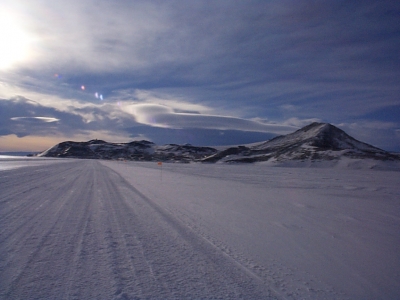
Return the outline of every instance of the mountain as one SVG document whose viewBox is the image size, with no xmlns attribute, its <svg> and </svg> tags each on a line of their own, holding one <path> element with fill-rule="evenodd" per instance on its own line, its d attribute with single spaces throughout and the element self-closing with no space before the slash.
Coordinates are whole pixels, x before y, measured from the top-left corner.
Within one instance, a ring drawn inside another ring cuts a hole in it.
<svg viewBox="0 0 400 300">
<path fill-rule="evenodd" d="M 313 123 L 290 134 L 276 137 L 268 141 L 252 146 L 244 146 L 232 147 L 212 155 L 202 160 L 204 162 L 247 162 L 270 161 L 282 162 L 287 161 L 296 161 L 337 160 L 342 157 L 357 158 L 366 158 L 378 160 L 398 160 L 399 156 L 359 141 L 353 138 L 340 129 L 328 123 Z"/>
<path fill-rule="evenodd" d="M 225 162 L 231 163 L 235 162 L 248 163 L 264 161 L 274 162 L 301 161 L 337 161 L 344 157 L 356 159 L 369 159 L 387 161 L 400 161 L 400 155 L 392 154 L 383 150 L 357 140 L 353 138 L 340 129 L 328 123 L 313 123 L 290 134 L 276 137 L 268 141 L 245 146 L 230 147 L 224 150 L 220 151 L 210 147 L 197 147 L 189 144 L 183 145 L 169 144 L 161 146 L 145 140 L 126 143 L 110 143 L 100 140 L 93 140 L 86 142 L 78 142 L 68 141 L 60 143 L 38 155 L 48 157 L 61 157 L 95 159 L 117 159 L 141 161 L 156 161 L 187 162 L 196 161 L 208 163 Z"/>
<path fill-rule="evenodd" d="M 216 149 L 208 147 L 198 147 L 187 144 L 181 145 L 170 144 L 162 146 L 158 146 L 151 142 L 143 140 L 141 141 L 135 141 L 128 143 L 109 143 L 102 140 L 91 140 L 87 142 L 78 142 L 68 141 L 60 143 L 41 153 L 37 156 L 48 157 L 73 158 L 98 159 L 118 159 L 125 160 L 148 161 L 163 161 L 188 162 L 201 159 L 217 152 Z"/>
</svg>

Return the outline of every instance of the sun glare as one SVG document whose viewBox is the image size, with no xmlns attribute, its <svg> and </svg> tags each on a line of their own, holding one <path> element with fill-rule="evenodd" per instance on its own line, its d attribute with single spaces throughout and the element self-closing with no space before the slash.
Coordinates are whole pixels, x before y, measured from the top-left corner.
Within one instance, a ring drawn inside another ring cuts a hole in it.
<svg viewBox="0 0 400 300">
<path fill-rule="evenodd" d="M 21 24 L 19 24 L 18 19 L 13 17 L 8 14 L 0 12 L 0 71 L 5 70 L 11 68 L 17 64 L 22 62 L 29 57 L 29 49 L 33 40 L 33 38 L 28 32 L 24 30 Z"/>
</svg>

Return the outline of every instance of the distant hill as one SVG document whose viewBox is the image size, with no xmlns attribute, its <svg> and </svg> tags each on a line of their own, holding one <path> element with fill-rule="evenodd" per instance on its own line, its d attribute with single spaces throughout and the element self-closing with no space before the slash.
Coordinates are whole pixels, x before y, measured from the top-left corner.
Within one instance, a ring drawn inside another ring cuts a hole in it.
<svg viewBox="0 0 400 300">
<path fill-rule="evenodd" d="M 97 159 L 113 159 L 143 161 L 160 161 L 183 162 L 188 162 L 201 159 L 216 153 L 216 149 L 208 147 L 198 147 L 187 144 L 183 145 L 170 144 L 159 146 L 151 142 L 143 140 L 141 141 L 135 141 L 128 143 L 109 143 L 102 140 L 92 140 L 87 142 L 78 142 L 68 141 L 60 143 L 49 149 L 39 154 L 38 156 L 47 157 L 74 158 Z"/>
<path fill-rule="evenodd" d="M 232 147 L 214 154 L 202 160 L 204 162 L 248 162 L 271 161 L 281 162 L 294 160 L 299 161 L 312 160 L 310 161 L 323 160 L 336 160 L 342 157 L 357 158 L 366 158 L 378 160 L 398 160 L 399 156 L 359 141 L 353 138 L 340 129 L 328 123 L 313 123 L 290 134 L 276 137 L 268 141 L 249 147 L 244 146 Z"/>
<path fill-rule="evenodd" d="M 275 162 L 298 161 L 326 161 L 339 160 L 344 157 L 358 159 L 369 159 L 387 161 L 393 160 L 400 161 L 400 156 L 359 141 L 353 138 L 340 129 L 328 123 L 313 123 L 290 134 L 276 137 L 268 141 L 246 146 L 231 147 L 221 151 L 208 147 L 199 147 L 188 144 L 184 145 L 169 144 L 160 146 L 145 140 L 126 143 L 110 143 L 100 140 L 93 140 L 86 142 L 78 142 L 68 141 L 60 143 L 38 155 L 46 157 L 61 157 L 95 159 L 114 159 L 142 161 L 156 161 L 187 162 L 196 161 L 208 163 L 225 162 L 231 163 L 235 162 L 248 163 L 266 161 Z"/>
</svg>

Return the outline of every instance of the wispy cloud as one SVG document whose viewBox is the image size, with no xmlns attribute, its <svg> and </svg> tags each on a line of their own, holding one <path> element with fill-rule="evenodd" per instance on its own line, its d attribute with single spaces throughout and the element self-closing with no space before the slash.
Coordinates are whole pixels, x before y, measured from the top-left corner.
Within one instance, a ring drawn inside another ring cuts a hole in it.
<svg viewBox="0 0 400 300">
<path fill-rule="evenodd" d="M 205 114 L 201 111 L 210 111 L 207 107 L 194 105 L 180 101 L 168 99 L 159 104 L 160 98 L 151 97 L 142 102 L 128 101 L 123 101 L 116 103 L 106 103 L 97 104 L 89 103 L 71 106 L 69 101 L 60 99 L 55 107 L 45 106 L 37 102 L 21 97 L 10 99 L 0 99 L 0 107 L 2 112 L 1 135 L 15 134 L 20 137 L 41 134 L 48 134 L 53 135 L 58 131 L 70 135 L 74 133 L 77 135 L 96 131 L 113 132 L 120 136 L 126 136 L 134 134 L 131 129 L 143 126 L 158 127 L 163 128 L 196 130 L 203 129 L 224 131 L 231 130 L 246 132 L 262 132 L 272 134 L 281 134 L 288 133 L 299 127 L 288 123 L 283 124 L 263 122 L 257 120 L 253 120 L 227 116 Z M 183 112 L 182 108 L 200 110 L 193 112 Z"/>
<path fill-rule="evenodd" d="M 263 123 L 256 121 L 226 116 L 209 115 L 205 114 L 182 113 L 174 111 L 171 107 L 155 104 L 133 104 L 125 107 L 125 110 L 133 115 L 138 123 L 156 127 L 173 128 L 177 129 L 182 128 L 197 128 L 208 129 L 231 130 L 262 132 L 268 132 L 278 134 L 288 133 L 298 128 L 289 125 L 271 124 Z"/>
<path fill-rule="evenodd" d="M 341 123 L 336 125 L 357 139 L 361 141 L 366 141 L 374 146 L 393 151 L 396 149 L 400 149 L 400 137 L 397 132 L 399 127 L 398 122 L 372 121 L 359 120 L 349 123 Z"/>
<path fill-rule="evenodd" d="M 12 117 L 11 120 L 16 121 L 39 121 L 47 123 L 50 123 L 59 121 L 60 120 L 56 118 L 46 117 Z"/>
<path fill-rule="evenodd" d="M 21 123 L 36 122 L 34 129 L 44 135 L 58 131 L 60 134 L 102 131 L 113 132 L 120 136 L 146 133 L 147 138 L 152 135 L 149 130 L 198 128 L 204 130 L 226 130 L 278 134 L 287 132 L 314 120 L 343 124 L 358 123 L 367 141 L 373 141 L 372 135 L 361 125 L 377 121 L 393 120 L 400 104 L 400 71 L 399 4 L 390 0 L 378 1 L 264 1 L 252 0 L 228 2 L 210 1 L 97 1 L 4 0 L 0 5 L 0 10 L 7 11 L 15 26 L 29 38 L 28 55 L 14 64 L 12 70 L 0 71 L 1 116 L 6 120 L 1 123 L 0 132 L 30 134 L 32 130 Z M 39 117 L 57 119 L 57 122 L 42 122 Z M 397 139 L 392 127 L 384 129 Z M 1 45 L 7 45 L 0 32 Z M 24 103 L 16 101 L 17 97 L 25 99 Z M 380 145 L 391 145 L 381 140 Z M 17 114 L 16 107 L 23 109 Z"/>
</svg>

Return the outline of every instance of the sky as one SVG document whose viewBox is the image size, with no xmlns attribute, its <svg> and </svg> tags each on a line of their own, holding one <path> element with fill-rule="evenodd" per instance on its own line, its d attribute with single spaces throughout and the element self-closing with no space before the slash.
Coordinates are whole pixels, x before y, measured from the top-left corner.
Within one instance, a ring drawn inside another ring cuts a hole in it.
<svg viewBox="0 0 400 300">
<path fill-rule="evenodd" d="M 133 140 L 149 140 L 157 144 L 176 143 L 210 146 L 243 144 L 267 140 L 275 136 L 290 133 L 314 121 L 332 123 L 357 139 L 388 151 L 400 151 L 400 3 L 396 1 L 343 0 L 253 0 L 159 0 L 71 0 L 67 1 L 33 0 L 1 0 L 0 5 L 0 151 L 42 151 L 65 140 L 86 141 L 97 138 L 112 142 L 129 142 Z"/>
</svg>

